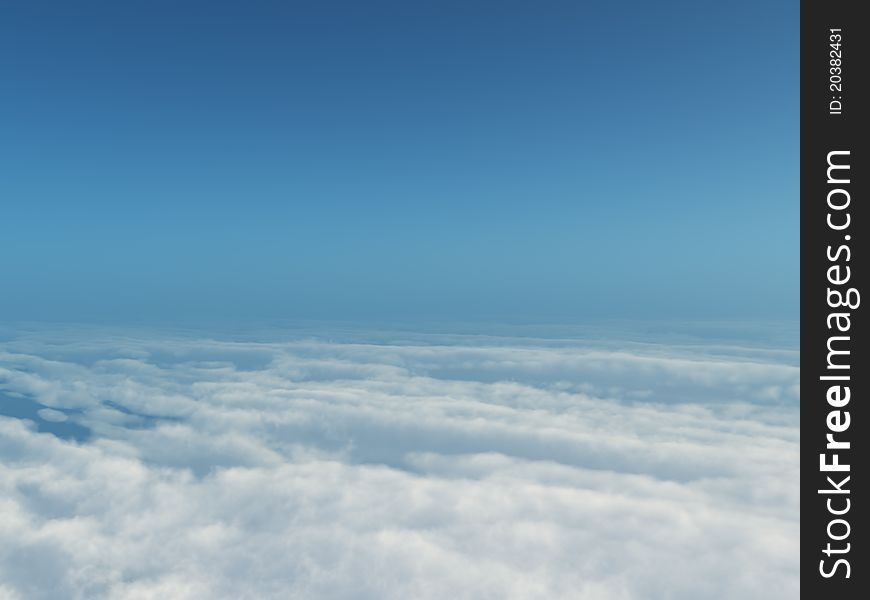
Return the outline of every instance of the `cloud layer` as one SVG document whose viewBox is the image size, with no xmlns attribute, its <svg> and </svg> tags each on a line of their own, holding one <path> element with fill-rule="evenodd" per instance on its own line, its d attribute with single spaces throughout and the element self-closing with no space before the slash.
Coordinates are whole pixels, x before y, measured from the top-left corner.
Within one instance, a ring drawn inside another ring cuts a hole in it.
<svg viewBox="0 0 870 600">
<path fill-rule="evenodd" d="M 729 345 L 612 344 L 483 337 L 406 336 L 402 342 L 365 343 L 360 340 L 225 341 L 181 336 L 19 332 L 0 344 L 0 387 L 6 416 L 0 419 L 0 599 L 110 598 L 115 599 L 444 599 L 790 599 L 798 596 L 798 368 L 793 350 Z M 76 437 L 51 428 L 76 426 L 87 434 Z"/>
</svg>

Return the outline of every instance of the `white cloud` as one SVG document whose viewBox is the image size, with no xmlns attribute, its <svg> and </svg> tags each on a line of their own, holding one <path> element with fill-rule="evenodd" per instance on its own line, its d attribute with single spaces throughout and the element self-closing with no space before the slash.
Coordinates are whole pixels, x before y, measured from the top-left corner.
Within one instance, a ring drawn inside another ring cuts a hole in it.
<svg viewBox="0 0 870 600">
<path fill-rule="evenodd" d="M 499 338 L 411 336 L 402 344 L 315 341 L 235 342 L 171 337 L 71 333 L 67 336 L 22 333 L 0 344 L 0 390 L 35 402 L 43 419 L 75 422 L 91 429 L 91 439 L 80 444 L 40 432 L 27 420 L 0 417 L 0 598 L 148 598 L 511 599 L 792 598 L 798 595 L 798 371 L 787 349 L 654 345 L 587 344 Z"/>
<path fill-rule="evenodd" d="M 38 416 L 42 419 L 49 422 L 53 422 L 57 423 L 67 421 L 68 419 L 67 415 L 61 411 L 56 410 L 48 408 L 44 408 L 37 411 Z"/>
</svg>

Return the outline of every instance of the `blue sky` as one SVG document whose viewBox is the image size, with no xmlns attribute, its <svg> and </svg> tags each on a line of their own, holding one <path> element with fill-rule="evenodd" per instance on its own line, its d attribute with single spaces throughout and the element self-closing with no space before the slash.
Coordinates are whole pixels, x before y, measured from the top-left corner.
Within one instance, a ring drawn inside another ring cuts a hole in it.
<svg viewBox="0 0 870 600">
<path fill-rule="evenodd" d="M 798 2 L 208 2 L 151 0 L 120 2 L 7 2 L 0 25 L 0 203 L 1 314 L 5 320 L 104 320 L 272 317 L 347 318 L 551 319 L 798 316 Z"/>
</svg>

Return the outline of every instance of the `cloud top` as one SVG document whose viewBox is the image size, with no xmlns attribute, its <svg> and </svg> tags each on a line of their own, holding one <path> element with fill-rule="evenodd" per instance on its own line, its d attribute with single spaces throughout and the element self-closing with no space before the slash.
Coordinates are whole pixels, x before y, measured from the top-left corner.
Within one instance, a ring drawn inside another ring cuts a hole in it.
<svg viewBox="0 0 870 600">
<path fill-rule="evenodd" d="M 786 349 L 683 347 L 674 344 L 612 345 L 466 338 L 416 338 L 393 344 L 352 341 L 226 341 L 165 336 L 73 336 L 57 341 L 34 332 L 0 342 L 2 402 L 25 398 L 37 408 L 30 415 L 0 415 L 0 598 L 160 598 L 499 599 L 792 598 L 798 595 L 798 368 Z M 39 421 L 88 428 L 89 438 L 74 438 L 40 427 Z"/>
</svg>

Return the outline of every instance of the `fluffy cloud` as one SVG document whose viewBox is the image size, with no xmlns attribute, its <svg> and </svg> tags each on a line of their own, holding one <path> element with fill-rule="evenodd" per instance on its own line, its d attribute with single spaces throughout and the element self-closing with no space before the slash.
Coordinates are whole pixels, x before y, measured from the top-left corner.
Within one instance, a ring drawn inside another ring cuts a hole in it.
<svg viewBox="0 0 870 600">
<path fill-rule="evenodd" d="M 792 598 L 798 596 L 798 369 L 794 351 L 759 346 L 601 343 L 498 337 L 404 335 L 401 342 L 364 343 L 365 335 L 341 340 L 240 341 L 77 331 L 51 334 L 19 331 L 0 344 L 0 459 L 0 598 L 223 599 L 318 598 L 341 599 L 641 599 Z"/>
</svg>

